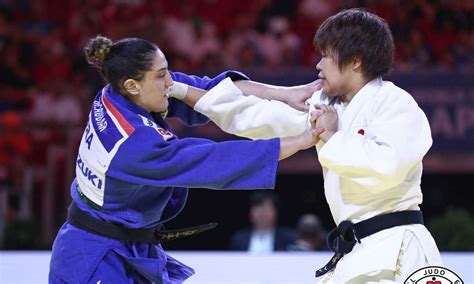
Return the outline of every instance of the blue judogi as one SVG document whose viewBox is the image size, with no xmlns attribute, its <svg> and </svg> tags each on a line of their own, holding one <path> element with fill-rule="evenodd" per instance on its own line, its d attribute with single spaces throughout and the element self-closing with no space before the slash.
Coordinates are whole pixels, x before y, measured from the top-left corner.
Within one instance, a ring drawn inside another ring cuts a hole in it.
<svg viewBox="0 0 474 284">
<path fill-rule="evenodd" d="M 84 134 L 81 140 L 76 165 L 76 177 L 71 186 L 72 198 L 79 208 L 100 220 L 121 224 L 129 228 L 153 228 L 177 216 L 184 206 L 188 195 L 188 188 L 241 189 L 274 188 L 280 145 L 279 139 L 250 141 L 244 140 L 217 143 L 207 139 L 195 138 L 180 139 L 174 135 L 160 114 L 147 112 L 106 85 L 95 97 Z M 54 243 L 50 269 L 50 282 L 85 283 L 180 283 L 195 273 L 193 269 L 168 256 L 159 245 L 141 242 L 114 240 L 84 231 L 66 222 L 60 230 Z M 204 89 L 210 89 L 225 78 L 246 79 L 244 75 L 229 70 L 211 79 L 170 72 L 173 80 Z M 180 101 L 170 97 L 167 116 L 180 118 L 187 125 L 207 123 L 208 119 Z M 92 206 L 83 200 L 93 201 Z"/>
</svg>

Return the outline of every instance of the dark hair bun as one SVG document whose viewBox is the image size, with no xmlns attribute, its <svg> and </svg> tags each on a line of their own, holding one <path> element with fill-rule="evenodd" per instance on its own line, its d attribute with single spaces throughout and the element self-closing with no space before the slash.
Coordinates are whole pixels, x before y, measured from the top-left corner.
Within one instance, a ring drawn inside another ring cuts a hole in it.
<svg viewBox="0 0 474 284">
<path fill-rule="evenodd" d="M 89 63 L 100 68 L 103 62 L 109 53 L 113 43 L 111 39 L 107 38 L 99 35 L 89 40 L 84 49 L 86 58 Z"/>
</svg>

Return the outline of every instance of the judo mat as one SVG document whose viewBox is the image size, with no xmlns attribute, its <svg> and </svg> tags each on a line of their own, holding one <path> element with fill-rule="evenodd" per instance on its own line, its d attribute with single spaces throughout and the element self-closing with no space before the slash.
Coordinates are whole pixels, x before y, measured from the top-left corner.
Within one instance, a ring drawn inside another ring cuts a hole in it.
<svg viewBox="0 0 474 284">
<path fill-rule="evenodd" d="M 316 283 L 314 276 L 315 270 L 325 264 L 332 255 L 330 252 L 294 253 L 253 254 L 242 252 L 197 252 L 167 251 L 171 256 L 194 268 L 197 273 L 184 283 L 189 284 L 312 284 Z M 0 251 L 0 283 L 4 284 L 35 283 L 47 283 L 49 267 L 49 262 L 51 255 L 51 251 Z M 466 283 L 474 283 L 474 252 L 443 252 L 442 257 L 444 266 L 457 274 Z"/>
</svg>

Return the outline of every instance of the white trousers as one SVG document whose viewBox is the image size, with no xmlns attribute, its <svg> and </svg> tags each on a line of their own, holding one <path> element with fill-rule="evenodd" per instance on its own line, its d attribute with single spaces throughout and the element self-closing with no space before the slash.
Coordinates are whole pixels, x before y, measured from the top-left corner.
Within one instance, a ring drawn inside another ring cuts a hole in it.
<svg viewBox="0 0 474 284">
<path fill-rule="evenodd" d="M 351 284 L 362 283 L 404 283 L 407 278 L 413 273 L 419 269 L 430 265 L 442 266 L 441 258 L 434 242 L 428 231 L 424 238 L 431 238 L 431 240 L 419 240 L 419 237 L 412 230 L 405 230 L 399 250 L 398 257 L 396 261 L 396 265 L 392 268 L 382 269 L 358 275 L 352 275 L 349 277 L 343 266 L 337 265 L 335 269 L 322 276 L 318 283 L 347 283 Z M 364 266 L 365 259 L 360 259 L 360 265 Z M 434 247 L 429 247 L 427 252 L 427 244 L 432 243 Z M 340 261 L 344 261 L 344 256 Z"/>
</svg>

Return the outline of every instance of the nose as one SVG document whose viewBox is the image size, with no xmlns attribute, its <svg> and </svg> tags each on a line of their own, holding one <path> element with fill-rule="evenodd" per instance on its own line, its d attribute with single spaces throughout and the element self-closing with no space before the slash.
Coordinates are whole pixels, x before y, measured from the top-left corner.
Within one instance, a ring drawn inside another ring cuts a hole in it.
<svg viewBox="0 0 474 284">
<path fill-rule="evenodd" d="M 165 87 L 168 88 L 172 86 L 173 84 L 174 86 L 174 83 L 169 72 L 167 70 L 167 73 L 165 83 Z"/>
<path fill-rule="evenodd" d="M 321 68 L 322 64 L 322 59 L 320 60 L 319 61 L 316 65 L 316 69 L 319 71 L 321 71 L 322 67 Z"/>
</svg>

